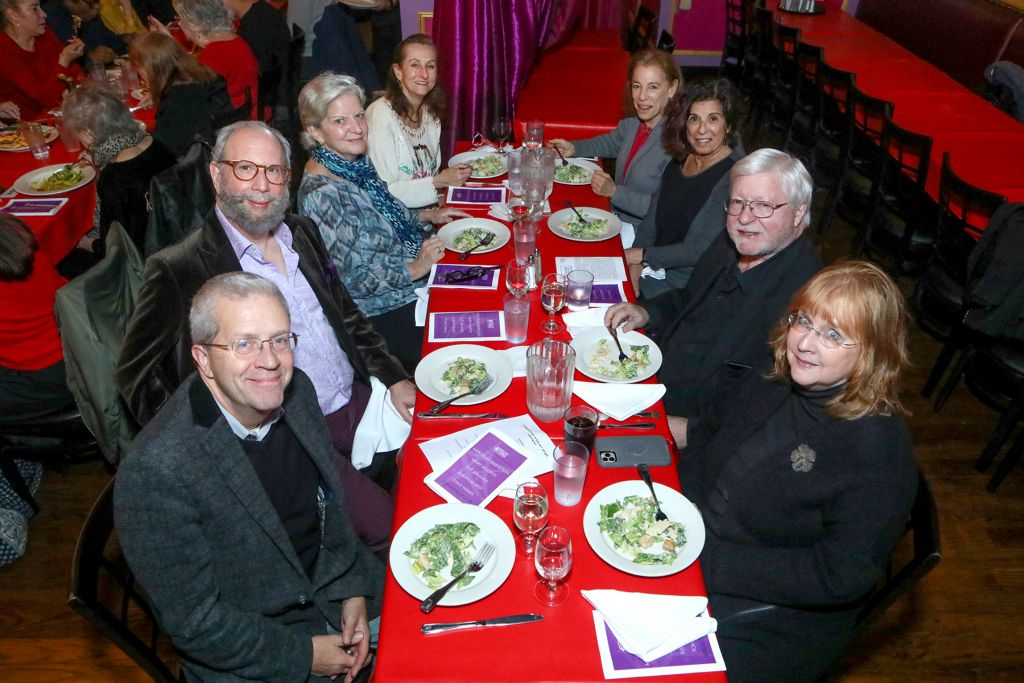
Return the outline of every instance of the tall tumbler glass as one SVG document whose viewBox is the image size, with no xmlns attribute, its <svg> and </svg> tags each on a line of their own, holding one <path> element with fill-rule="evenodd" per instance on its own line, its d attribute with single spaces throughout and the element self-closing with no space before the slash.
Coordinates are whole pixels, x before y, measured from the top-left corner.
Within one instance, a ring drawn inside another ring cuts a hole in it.
<svg viewBox="0 0 1024 683">
<path fill-rule="evenodd" d="M 530 345 L 527 354 L 527 406 L 530 413 L 541 422 L 552 422 L 562 419 L 572 400 L 573 379 L 575 370 L 575 352 L 567 342 L 547 338 Z"/>
</svg>

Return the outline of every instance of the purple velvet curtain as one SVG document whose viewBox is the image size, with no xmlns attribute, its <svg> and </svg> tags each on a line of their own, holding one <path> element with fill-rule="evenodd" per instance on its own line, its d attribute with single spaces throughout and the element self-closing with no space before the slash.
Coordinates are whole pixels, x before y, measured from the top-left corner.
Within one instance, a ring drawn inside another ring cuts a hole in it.
<svg viewBox="0 0 1024 683">
<path fill-rule="evenodd" d="M 559 0 L 556 5 L 544 44 L 546 50 L 566 40 L 576 27 L 578 21 L 582 15 L 589 0 Z"/>
<path fill-rule="evenodd" d="M 448 99 L 448 114 L 443 126 L 441 143 L 443 156 L 450 156 L 455 140 L 470 139 L 477 131 L 488 135 L 494 118 L 499 115 L 514 116 L 513 106 L 519 92 L 525 83 L 547 35 L 557 0 L 435 0 L 432 34 L 439 51 L 440 77 Z"/>
</svg>

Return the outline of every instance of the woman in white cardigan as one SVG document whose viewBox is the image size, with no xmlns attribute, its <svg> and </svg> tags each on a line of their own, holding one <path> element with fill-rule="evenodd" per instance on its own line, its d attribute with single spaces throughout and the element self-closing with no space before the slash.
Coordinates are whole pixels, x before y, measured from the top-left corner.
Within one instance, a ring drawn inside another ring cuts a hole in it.
<svg viewBox="0 0 1024 683">
<path fill-rule="evenodd" d="M 366 110 L 369 128 L 368 154 L 379 176 L 386 182 L 391 193 L 411 209 L 437 204 L 437 191 L 452 186 L 461 186 L 470 176 L 470 168 L 466 165 L 440 170 L 440 124 L 444 111 L 444 94 L 437 85 L 437 51 L 431 38 L 423 34 L 414 34 L 402 41 L 396 49 L 396 56 L 383 96 L 374 101 Z"/>
</svg>

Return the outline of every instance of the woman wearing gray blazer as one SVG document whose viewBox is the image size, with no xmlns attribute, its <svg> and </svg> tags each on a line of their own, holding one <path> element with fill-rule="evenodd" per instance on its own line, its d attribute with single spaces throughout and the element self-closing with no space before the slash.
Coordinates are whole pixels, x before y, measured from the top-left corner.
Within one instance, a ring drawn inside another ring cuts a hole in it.
<svg viewBox="0 0 1024 683">
<path fill-rule="evenodd" d="M 637 225 L 647 214 L 651 196 L 658 186 L 662 172 L 670 159 L 662 146 L 662 120 L 666 106 L 675 94 L 682 81 L 680 70 L 668 52 L 649 48 L 637 53 L 631 59 L 628 71 L 628 85 L 636 115 L 620 121 L 614 131 L 591 138 L 572 142 L 559 138 L 550 140 L 547 145 L 557 148 L 563 156 L 590 156 L 616 159 L 614 178 L 601 170 L 593 174 L 591 186 L 597 195 L 610 198 L 613 211 L 624 221 Z"/>
<path fill-rule="evenodd" d="M 728 79 L 693 83 L 670 102 L 665 113 L 662 145 L 673 160 L 664 168 L 658 188 L 652 196 L 648 213 L 637 228 L 633 247 L 626 250 L 625 255 L 635 289 L 645 298 L 652 298 L 664 292 L 685 287 L 699 258 L 725 227 L 724 206 L 730 195 L 730 170 L 734 162 L 746 155 L 737 132 L 739 98 Z"/>
</svg>

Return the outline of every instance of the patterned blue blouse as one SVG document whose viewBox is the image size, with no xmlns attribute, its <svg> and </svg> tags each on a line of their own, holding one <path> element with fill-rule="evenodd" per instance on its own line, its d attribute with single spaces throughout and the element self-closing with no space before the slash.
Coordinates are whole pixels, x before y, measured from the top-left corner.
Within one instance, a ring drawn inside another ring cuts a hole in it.
<svg viewBox="0 0 1024 683">
<path fill-rule="evenodd" d="M 355 184 L 335 176 L 305 173 L 298 191 L 298 213 L 313 220 L 318 226 L 327 248 L 347 289 L 365 315 L 376 316 L 395 310 L 415 300 L 414 288 L 424 285 L 425 279 L 413 282 L 406 266 L 402 245 L 389 221 L 376 210 L 368 194 Z M 416 221 L 416 212 L 409 215 Z"/>
</svg>

